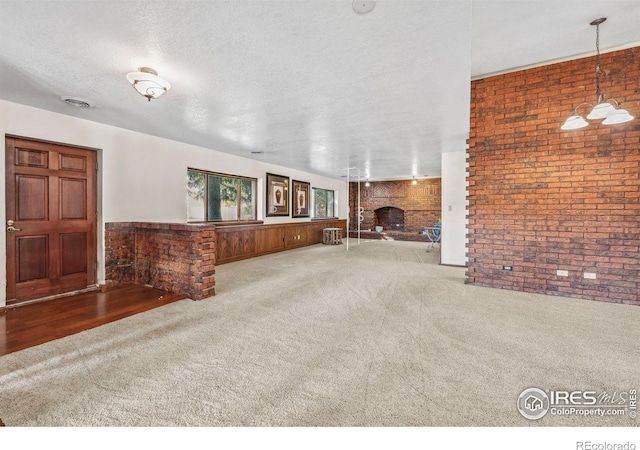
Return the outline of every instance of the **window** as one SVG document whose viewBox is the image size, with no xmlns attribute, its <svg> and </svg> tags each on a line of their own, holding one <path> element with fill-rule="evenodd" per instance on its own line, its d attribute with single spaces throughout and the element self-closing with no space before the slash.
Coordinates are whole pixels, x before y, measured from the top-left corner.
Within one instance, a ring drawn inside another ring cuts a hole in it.
<svg viewBox="0 0 640 450">
<path fill-rule="evenodd" d="M 257 183 L 256 179 L 232 175 L 212 173 L 188 168 L 188 180 L 187 184 L 188 198 L 188 221 L 205 221 L 209 222 L 242 221 L 256 220 L 256 189 Z"/>
<path fill-rule="evenodd" d="M 334 191 L 317 188 L 313 188 L 313 192 L 314 206 L 313 210 L 314 212 L 314 218 L 320 218 L 335 217 L 334 210 Z"/>
</svg>

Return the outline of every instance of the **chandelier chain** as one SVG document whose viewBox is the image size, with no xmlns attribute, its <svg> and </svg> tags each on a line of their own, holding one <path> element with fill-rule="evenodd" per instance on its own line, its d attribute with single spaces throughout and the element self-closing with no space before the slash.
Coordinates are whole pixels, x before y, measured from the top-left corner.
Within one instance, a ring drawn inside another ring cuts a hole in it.
<svg viewBox="0 0 640 450">
<path fill-rule="evenodd" d="M 604 100 L 601 92 L 600 83 L 600 79 L 602 71 L 600 65 L 600 59 L 599 36 L 599 23 L 596 26 L 596 75 L 595 79 L 596 89 L 596 96 L 597 94 L 596 104 L 597 104 Z"/>
</svg>

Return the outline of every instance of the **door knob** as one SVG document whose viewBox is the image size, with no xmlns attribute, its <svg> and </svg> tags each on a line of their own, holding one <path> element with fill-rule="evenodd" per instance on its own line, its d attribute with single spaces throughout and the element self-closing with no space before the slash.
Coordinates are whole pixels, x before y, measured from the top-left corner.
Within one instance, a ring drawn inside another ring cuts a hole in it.
<svg viewBox="0 0 640 450">
<path fill-rule="evenodd" d="M 13 220 L 12 220 L 8 220 L 7 223 L 7 232 L 13 232 L 20 231 L 22 230 L 14 227 L 13 228 L 14 222 Z"/>
</svg>

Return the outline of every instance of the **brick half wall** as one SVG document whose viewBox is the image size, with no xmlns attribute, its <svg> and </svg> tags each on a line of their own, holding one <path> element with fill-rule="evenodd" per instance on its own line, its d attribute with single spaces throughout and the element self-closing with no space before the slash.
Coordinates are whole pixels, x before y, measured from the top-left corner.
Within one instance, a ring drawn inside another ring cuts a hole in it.
<svg viewBox="0 0 640 450">
<path fill-rule="evenodd" d="M 198 300 L 215 295 L 215 272 L 216 244 L 215 225 L 195 225 L 133 222 L 135 223 L 105 223 L 106 264 L 106 279 L 107 287 L 130 283 L 148 285 L 171 292 L 182 294 L 194 300 Z"/>
</svg>

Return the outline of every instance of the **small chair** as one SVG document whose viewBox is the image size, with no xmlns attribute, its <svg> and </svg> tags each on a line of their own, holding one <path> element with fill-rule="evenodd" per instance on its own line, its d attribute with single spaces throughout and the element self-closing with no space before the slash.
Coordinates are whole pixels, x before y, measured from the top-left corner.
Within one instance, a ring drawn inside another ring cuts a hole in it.
<svg viewBox="0 0 640 450">
<path fill-rule="evenodd" d="M 430 241 L 427 251 L 430 251 L 434 246 L 440 242 L 441 236 L 442 224 L 438 220 L 433 227 L 424 227 L 424 234 L 426 234 Z"/>
</svg>

